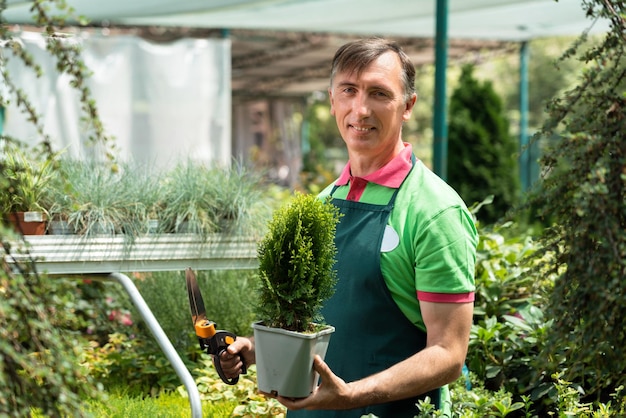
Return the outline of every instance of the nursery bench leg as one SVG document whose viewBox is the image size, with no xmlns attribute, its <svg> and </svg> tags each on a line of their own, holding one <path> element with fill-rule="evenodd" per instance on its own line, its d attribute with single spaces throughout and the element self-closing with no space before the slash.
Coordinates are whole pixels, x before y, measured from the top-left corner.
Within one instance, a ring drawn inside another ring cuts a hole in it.
<svg viewBox="0 0 626 418">
<path fill-rule="evenodd" d="M 202 418 L 202 410 L 199 392 L 194 380 L 165 333 L 133 282 L 129 277 L 121 273 L 109 273 L 111 274 L 96 277 L 103 280 L 111 280 L 116 281 L 122 285 L 126 291 L 152 333 L 164 353 L 174 368 L 176 373 L 183 383 L 188 393 L 191 409 L 191 414 L 192 418 Z"/>
</svg>

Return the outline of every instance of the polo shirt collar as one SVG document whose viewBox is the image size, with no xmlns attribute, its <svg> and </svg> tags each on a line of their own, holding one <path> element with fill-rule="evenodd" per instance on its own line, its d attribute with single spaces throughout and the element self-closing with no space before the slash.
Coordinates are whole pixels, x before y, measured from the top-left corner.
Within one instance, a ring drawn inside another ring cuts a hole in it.
<svg viewBox="0 0 626 418">
<path fill-rule="evenodd" d="M 378 170 L 366 176 L 362 177 L 363 180 L 387 187 L 392 188 L 398 188 L 411 170 L 412 164 L 412 148 L 411 144 L 405 142 L 403 150 L 384 166 Z M 347 185 L 354 177 L 351 175 L 350 162 L 348 161 L 335 184 L 339 186 Z"/>
</svg>

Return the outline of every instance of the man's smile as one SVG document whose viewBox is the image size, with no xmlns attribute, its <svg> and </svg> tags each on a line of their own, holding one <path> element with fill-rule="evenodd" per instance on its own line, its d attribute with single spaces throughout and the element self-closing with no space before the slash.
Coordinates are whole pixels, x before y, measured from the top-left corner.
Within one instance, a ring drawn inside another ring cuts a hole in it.
<svg viewBox="0 0 626 418">
<path fill-rule="evenodd" d="M 376 128 L 372 127 L 361 127 L 354 125 L 348 125 L 351 127 L 359 133 L 368 133 Z"/>
</svg>

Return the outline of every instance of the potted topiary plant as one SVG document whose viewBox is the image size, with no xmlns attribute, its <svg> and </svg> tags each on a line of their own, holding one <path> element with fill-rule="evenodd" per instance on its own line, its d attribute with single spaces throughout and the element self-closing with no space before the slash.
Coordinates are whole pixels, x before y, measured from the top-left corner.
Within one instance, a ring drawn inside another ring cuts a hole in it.
<svg viewBox="0 0 626 418">
<path fill-rule="evenodd" d="M 4 218 L 13 226 L 16 231 L 25 235 L 41 235 L 45 233 L 47 216 L 47 206 L 46 199 L 48 186 L 55 174 L 54 170 L 56 155 L 42 157 L 34 150 L 28 153 L 16 144 L 6 144 L 0 163 L 0 170 L 2 180 L 6 185 L 9 192 L 0 196 L 0 211 Z"/>
<path fill-rule="evenodd" d="M 259 320 L 252 325 L 254 331 L 258 387 L 261 392 L 278 394 L 288 397 L 306 397 L 312 392 L 318 376 L 312 368 L 313 358 L 317 353 L 324 358 L 334 327 L 324 324 L 320 311 L 323 304 L 335 291 L 336 273 L 334 269 L 336 250 L 334 239 L 336 227 L 340 215 L 337 207 L 312 195 L 297 193 L 290 202 L 277 210 L 268 225 L 268 231 L 258 246 L 260 286 L 256 313 Z"/>
</svg>

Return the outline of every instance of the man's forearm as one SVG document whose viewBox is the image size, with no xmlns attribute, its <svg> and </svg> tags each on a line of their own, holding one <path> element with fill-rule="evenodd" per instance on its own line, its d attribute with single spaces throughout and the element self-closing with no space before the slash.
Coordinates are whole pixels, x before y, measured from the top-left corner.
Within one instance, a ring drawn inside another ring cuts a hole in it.
<svg viewBox="0 0 626 418">
<path fill-rule="evenodd" d="M 348 383 L 350 390 L 350 408 L 360 407 L 366 405 L 384 403 L 414 397 L 438 388 L 455 380 L 460 376 L 464 360 L 459 360 L 445 348 L 437 346 L 427 348 L 405 360 L 383 371 L 360 380 Z"/>
</svg>

